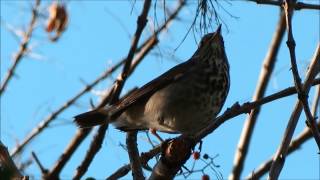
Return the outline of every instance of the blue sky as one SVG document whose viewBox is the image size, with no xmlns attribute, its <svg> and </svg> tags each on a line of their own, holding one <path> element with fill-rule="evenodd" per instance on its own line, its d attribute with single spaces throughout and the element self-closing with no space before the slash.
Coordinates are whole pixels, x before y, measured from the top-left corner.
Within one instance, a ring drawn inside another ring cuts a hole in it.
<svg viewBox="0 0 320 180">
<path fill-rule="evenodd" d="M 19 65 L 16 72 L 18 76 L 11 81 L 7 90 L 1 98 L 1 141 L 11 149 L 37 124 L 51 112 L 59 107 L 67 100 L 73 96 L 84 86 L 84 82 L 90 82 L 106 69 L 126 55 L 130 46 L 130 37 L 135 31 L 137 15 L 141 12 L 141 1 L 137 1 L 131 14 L 132 5 L 130 1 L 67 1 L 67 7 L 69 15 L 69 23 L 67 29 L 57 43 L 50 43 L 43 29 L 46 22 L 42 18 L 36 28 L 30 44 L 33 48 L 33 52 L 38 58 L 26 56 Z M 222 29 L 227 54 L 231 68 L 231 88 L 223 110 L 230 106 L 237 101 L 243 103 L 251 99 L 259 74 L 261 65 L 267 51 L 278 20 L 279 8 L 274 6 L 258 5 L 240 0 L 221 4 L 238 19 L 231 17 L 220 9 L 221 15 L 228 26 L 229 32 L 224 25 Z M 196 6 L 195 0 L 180 13 L 181 20 L 172 24 L 167 32 L 161 33 L 159 46 L 152 51 L 153 54 L 161 52 L 162 57 L 152 55 L 148 55 L 128 80 L 123 92 L 130 90 L 133 86 L 141 86 L 180 62 L 184 61 L 191 57 L 197 46 L 193 35 L 189 34 L 180 47 L 175 51 L 186 33 L 192 21 Z M 263 106 L 253 137 L 243 174 L 244 177 L 262 162 L 270 158 L 277 148 L 279 144 L 288 120 L 296 101 L 296 96 L 291 96 Z M 83 97 L 67 111 L 61 114 L 42 135 L 38 136 L 27 148 L 23 154 L 22 160 L 30 159 L 30 152 L 35 151 L 45 167 L 51 168 L 76 131 L 76 127 L 71 123 L 73 115 L 86 111 L 90 108 L 89 101 L 90 97 L 95 103 L 100 99 L 95 94 L 110 86 L 117 73 L 94 88 L 94 92 L 89 93 Z M 219 170 L 226 179 L 232 167 L 235 150 L 246 115 L 241 115 L 225 123 L 212 134 L 205 138 L 202 151 L 212 156 L 219 155 L 214 161 L 220 165 Z M 1 1 L 1 82 L 12 61 L 12 57 L 18 48 L 18 43 L 14 36 L 4 27 L 3 23 L 22 29 L 26 27 L 30 20 L 30 1 Z M 305 74 L 308 63 L 319 41 L 319 11 L 311 10 L 302 10 L 295 13 L 293 20 L 293 31 L 296 42 L 296 52 L 300 75 Z M 97 155 L 85 176 L 92 176 L 98 178 L 104 178 L 113 172 L 122 165 L 128 163 L 128 158 L 126 152 L 118 143 L 125 144 L 125 134 L 110 127 L 105 139 L 102 149 Z M 282 179 L 319 179 L 319 159 L 317 147 L 313 140 L 309 140 L 301 149 L 288 157 L 280 177 Z M 276 66 L 267 90 L 267 95 L 293 85 L 290 69 L 290 63 L 289 54 L 284 40 L 277 59 Z M 81 161 L 91 141 L 91 135 L 80 147 L 62 172 L 61 177 L 66 179 L 70 178 Z M 138 144 L 141 152 L 151 149 L 143 132 L 138 137 Z M 154 28 L 152 22 L 154 18 L 154 12 L 152 8 L 149 17 L 149 23 L 143 34 L 141 42 L 150 35 L 150 29 Z M 27 169 L 27 173 L 33 174 L 37 178 L 42 177 L 38 167 L 33 164 Z M 305 126 L 305 117 L 302 113 L 295 135 L 299 133 Z M 162 21 L 162 12 L 160 8 L 157 12 L 160 24 Z M 41 6 L 44 10 L 50 2 L 44 1 Z M 174 7 L 175 1 L 168 1 L 166 5 Z M 316 0 L 308 0 L 307 3 L 320 3 Z M 112 12 L 118 19 L 113 18 L 108 12 Z M 194 174 L 192 178 L 197 178 L 201 174 Z M 214 177 L 213 171 L 206 172 Z M 313 97 L 314 89 L 309 94 Z M 177 58 L 178 62 L 174 60 L 173 55 Z M 196 34 L 197 41 L 200 36 Z"/>
</svg>

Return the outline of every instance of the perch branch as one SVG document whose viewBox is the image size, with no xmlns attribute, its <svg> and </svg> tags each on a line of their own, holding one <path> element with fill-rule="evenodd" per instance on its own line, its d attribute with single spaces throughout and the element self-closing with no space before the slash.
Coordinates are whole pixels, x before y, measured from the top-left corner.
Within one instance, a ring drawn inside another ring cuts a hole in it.
<svg viewBox="0 0 320 180">
<path fill-rule="evenodd" d="M 253 109 L 261 106 L 262 105 L 276 100 L 296 93 L 296 91 L 295 87 L 290 87 L 283 90 L 268 96 L 260 99 L 256 101 L 244 103 L 244 104 L 240 106 L 239 103 L 235 103 L 232 107 L 227 109 L 222 115 L 218 117 L 207 126 L 194 136 L 190 138 L 192 139 L 185 142 L 191 146 L 191 147 L 195 145 L 196 142 L 200 142 L 203 138 L 211 133 L 221 125 L 228 120 L 241 114 L 248 113 Z M 160 165 L 165 167 L 160 167 L 166 171 L 161 171 L 163 174 L 157 172 L 153 172 L 155 176 L 153 177 L 159 177 L 161 174 L 161 177 L 165 177 L 167 174 L 167 177 L 172 177 L 172 174 L 176 173 L 178 168 L 177 168 L 176 164 L 180 164 L 181 166 L 183 160 L 185 160 L 184 158 L 180 158 L 181 161 L 176 162 L 176 158 L 169 159 L 167 155 L 165 162 L 167 162 L 167 163 L 163 163 Z M 317 79 L 313 81 L 312 85 L 317 85 L 320 83 L 320 79 Z M 184 151 L 183 151 L 181 155 L 181 157 L 185 157 L 182 155 L 188 154 L 188 152 Z M 176 167 L 170 170 L 169 166 L 173 166 Z M 162 147 L 162 152 L 163 154 L 167 150 L 166 148 L 163 153 L 163 149 Z M 168 162 L 174 162 L 174 164 L 172 164 L 168 163 Z M 182 137 L 181 136 L 175 139 L 182 138 L 184 137 Z M 174 153 L 177 150 L 173 150 Z M 184 138 L 186 139 L 189 137 Z M 170 148 L 168 149 L 171 151 Z"/>
</svg>

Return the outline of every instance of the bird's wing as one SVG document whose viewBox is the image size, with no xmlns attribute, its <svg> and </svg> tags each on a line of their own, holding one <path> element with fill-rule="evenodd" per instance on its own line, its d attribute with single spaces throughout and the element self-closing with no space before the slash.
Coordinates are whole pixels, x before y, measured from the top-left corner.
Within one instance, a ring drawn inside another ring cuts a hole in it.
<svg viewBox="0 0 320 180">
<path fill-rule="evenodd" d="M 126 97 L 122 98 L 116 103 L 108 109 L 111 119 L 115 119 L 116 118 L 123 112 L 128 108 L 138 102 L 140 102 L 148 98 L 160 89 L 161 89 L 174 82 L 178 81 L 184 77 L 195 68 L 194 67 L 195 62 L 194 58 L 191 58 L 191 59 L 172 68 L 155 79 L 146 84 L 140 88 L 134 91 Z"/>
</svg>

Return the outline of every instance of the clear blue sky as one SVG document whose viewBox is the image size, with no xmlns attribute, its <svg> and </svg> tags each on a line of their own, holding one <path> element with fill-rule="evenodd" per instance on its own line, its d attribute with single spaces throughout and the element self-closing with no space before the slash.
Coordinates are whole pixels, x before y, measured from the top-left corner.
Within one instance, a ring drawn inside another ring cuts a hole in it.
<svg viewBox="0 0 320 180">
<path fill-rule="evenodd" d="M 43 18 L 38 24 L 31 41 L 33 56 L 28 56 L 24 58 L 17 68 L 17 77 L 11 81 L 5 95 L 1 97 L 1 141 L 11 149 L 37 124 L 51 112 L 59 107 L 67 100 L 85 86 L 83 82 L 90 82 L 106 69 L 126 55 L 130 46 L 130 37 L 135 31 L 137 14 L 141 11 L 141 1 L 137 1 L 131 14 L 132 1 L 67 1 L 68 12 L 70 16 L 68 28 L 57 43 L 49 42 L 43 28 L 45 23 Z M 243 103 L 250 100 L 254 91 L 260 70 L 261 64 L 265 56 L 278 20 L 279 8 L 273 6 L 259 5 L 239 0 L 230 4 L 220 1 L 223 6 L 238 19 L 232 18 L 220 9 L 220 13 L 228 27 L 229 31 L 223 26 L 223 33 L 227 54 L 231 68 L 231 89 L 223 110 L 230 106 L 237 101 Z M 173 60 L 173 53 L 181 62 L 190 58 L 197 46 L 191 33 L 176 52 L 175 50 L 183 38 L 194 16 L 196 1 L 191 4 L 180 13 L 181 21 L 173 23 L 168 32 L 161 34 L 159 47 L 154 49 L 153 53 L 162 53 L 162 57 L 149 55 L 128 80 L 124 92 L 135 86 L 140 86 L 164 72 L 178 62 Z M 243 174 L 244 178 L 262 162 L 270 158 L 277 149 L 297 97 L 293 96 L 263 106 L 253 137 Z M 91 97 L 96 103 L 98 99 L 95 93 L 109 87 L 114 79 L 109 79 L 96 86 L 93 92 L 86 95 L 67 111 L 59 116 L 44 133 L 36 138 L 27 148 L 23 154 L 22 160 L 30 159 L 30 152 L 35 151 L 45 167 L 51 168 L 76 131 L 76 127 L 71 122 L 73 116 L 89 109 L 89 101 Z M 232 167 L 235 150 L 246 115 L 241 115 L 227 122 L 212 134 L 205 138 L 202 151 L 212 156 L 219 154 L 214 162 L 220 165 L 219 170 L 226 179 Z M 302 10 L 295 13 L 293 21 L 293 30 L 297 46 L 296 51 L 299 69 L 301 74 L 305 73 L 309 61 L 313 54 L 319 40 L 319 11 L 309 10 Z M 125 134 L 110 127 L 105 139 L 102 150 L 98 153 L 85 176 L 92 176 L 98 178 L 104 178 L 109 175 L 122 165 L 128 163 L 128 158 L 125 150 L 118 145 L 125 142 Z M 316 145 L 313 140 L 309 140 L 301 149 L 288 157 L 280 177 L 282 179 L 319 179 L 319 157 Z M 17 28 L 25 28 L 30 20 L 30 1 L 9 1 L 1 1 L 1 21 Z M 290 69 L 290 62 L 285 42 L 283 42 L 278 56 L 278 60 L 266 94 L 270 94 L 293 85 Z M 18 48 L 18 43 L 13 35 L 1 25 L 1 80 L 12 62 L 11 58 Z M 71 178 L 76 168 L 82 160 L 92 138 L 90 136 L 81 146 L 61 174 L 62 179 Z M 141 153 L 151 148 L 142 132 L 138 137 L 138 143 Z M 35 175 L 36 179 L 42 177 L 38 167 L 33 164 L 27 169 L 27 173 Z M 305 117 L 302 113 L 295 135 L 299 133 L 305 126 Z M 149 23 L 142 38 L 146 38 L 154 26 Z M 149 22 L 155 18 L 153 8 L 149 14 Z M 162 13 L 161 9 L 157 11 L 160 24 Z M 304 0 L 309 3 L 319 3 L 319 0 Z M 41 7 L 46 8 L 50 2 L 44 1 Z M 111 11 L 118 19 L 113 18 L 107 11 Z M 168 1 L 167 6 L 174 5 L 174 1 Z M 198 178 L 201 174 L 194 174 L 193 178 Z M 213 177 L 213 171 L 206 171 Z M 309 94 L 313 97 L 314 90 Z M 116 78 L 116 74 L 111 78 Z"/>
</svg>

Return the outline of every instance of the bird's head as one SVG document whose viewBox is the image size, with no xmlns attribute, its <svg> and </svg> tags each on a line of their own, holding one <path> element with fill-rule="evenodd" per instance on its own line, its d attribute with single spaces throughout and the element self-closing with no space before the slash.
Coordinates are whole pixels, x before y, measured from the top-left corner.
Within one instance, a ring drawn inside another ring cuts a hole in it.
<svg viewBox="0 0 320 180">
<path fill-rule="evenodd" d="M 212 33 L 209 33 L 204 36 L 203 37 L 200 42 L 198 50 L 200 51 L 197 53 L 203 54 L 203 53 L 205 54 L 209 52 L 207 51 L 222 54 L 224 51 L 224 43 L 223 38 L 221 34 L 221 25 L 219 25 L 216 31 Z"/>
</svg>

